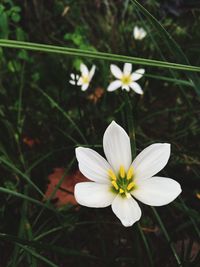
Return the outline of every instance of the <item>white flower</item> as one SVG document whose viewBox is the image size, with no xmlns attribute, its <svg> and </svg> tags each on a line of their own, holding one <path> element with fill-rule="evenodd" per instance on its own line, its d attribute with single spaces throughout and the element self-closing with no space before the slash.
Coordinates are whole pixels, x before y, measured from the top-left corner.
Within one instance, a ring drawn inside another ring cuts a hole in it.
<svg viewBox="0 0 200 267">
<path fill-rule="evenodd" d="M 137 26 L 135 26 L 133 30 L 133 35 L 136 40 L 142 40 L 147 34 L 147 33 L 141 26 L 140 28 Z"/>
<path fill-rule="evenodd" d="M 71 80 L 69 80 L 69 83 L 73 85 L 76 85 L 78 80 L 80 76 L 77 74 L 72 73 L 70 74 Z"/>
<path fill-rule="evenodd" d="M 125 227 L 130 226 L 140 219 L 141 215 L 141 210 L 135 199 L 136 199 L 148 205 L 157 206 L 166 205 L 175 199 L 181 192 L 180 184 L 173 179 L 156 176 L 153 176 L 165 167 L 168 161 L 170 154 L 170 144 L 164 143 L 156 143 L 145 148 L 132 162 L 130 139 L 125 130 L 113 121 L 104 132 L 103 143 L 104 152 L 106 156 L 107 161 L 99 154 L 92 149 L 81 147 L 76 148 L 76 155 L 79 165 L 80 171 L 92 182 L 84 182 L 76 184 L 75 189 L 75 197 L 78 203 L 87 207 L 102 208 L 111 205 L 114 213 L 120 220 Z"/>
<path fill-rule="evenodd" d="M 83 91 L 87 90 L 88 87 L 94 75 L 96 67 L 94 66 L 96 65 L 93 65 L 90 71 L 88 69 L 86 65 L 82 63 L 80 66 L 81 75 L 78 81 L 77 85 L 81 86 L 81 90 Z"/>
<path fill-rule="evenodd" d="M 141 78 L 145 72 L 145 70 L 143 69 L 139 69 L 132 73 L 132 64 L 128 63 L 126 63 L 124 64 L 123 73 L 119 68 L 119 67 L 113 64 L 110 65 L 110 69 L 112 73 L 112 74 L 118 79 L 112 82 L 111 82 L 107 89 L 110 92 L 115 90 L 121 87 L 123 89 L 127 91 L 130 91 L 130 88 L 139 94 L 143 94 L 143 91 L 138 83 L 134 82 Z"/>
</svg>

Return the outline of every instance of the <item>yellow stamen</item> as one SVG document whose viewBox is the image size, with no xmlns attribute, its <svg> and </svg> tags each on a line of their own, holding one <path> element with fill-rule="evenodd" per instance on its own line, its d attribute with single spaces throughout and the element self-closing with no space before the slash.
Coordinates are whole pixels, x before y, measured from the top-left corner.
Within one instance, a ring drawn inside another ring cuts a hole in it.
<svg viewBox="0 0 200 267">
<path fill-rule="evenodd" d="M 82 76 L 82 82 L 87 84 L 88 82 L 89 84 L 89 76 Z"/>
<path fill-rule="evenodd" d="M 124 192 L 124 190 L 120 188 L 119 191 L 120 194 L 123 194 Z"/>
<path fill-rule="evenodd" d="M 127 189 L 128 191 L 132 189 L 135 185 L 134 181 L 133 183 L 132 181 L 127 187 Z"/>
<path fill-rule="evenodd" d="M 123 165 L 120 166 L 119 174 L 120 172 L 120 177 L 123 178 L 125 178 L 125 169 Z"/>
<path fill-rule="evenodd" d="M 123 75 L 121 79 L 121 82 L 125 85 L 129 85 L 131 82 L 131 75 Z"/>
<path fill-rule="evenodd" d="M 119 187 L 116 182 L 117 181 L 113 181 L 111 182 L 115 189 L 118 190 L 119 188 Z"/>
<path fill-rule="evenodd" d="M 133 166 L 131 166 L 128 171 L 127 176 L 127 180 L 130 180 L 133 176 L 133 169 L 134 171 Z"/>
<path fill-rule="evenodd" d="M 116 176 L 113 171 L 114 170 L 109 169 L 108 172 L 109 177 L 113 180 L 116 181 L 117 180 Z"/>
</svg>

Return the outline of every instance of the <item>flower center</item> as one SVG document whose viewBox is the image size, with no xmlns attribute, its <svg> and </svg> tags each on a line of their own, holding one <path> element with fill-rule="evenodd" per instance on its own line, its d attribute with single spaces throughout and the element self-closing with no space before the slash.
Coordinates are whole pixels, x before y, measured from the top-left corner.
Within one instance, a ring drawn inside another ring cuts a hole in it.
<svg viewBox="0 0 200 267">
<path fill-rule="evenodd" d="M 89 77 L 87 76 L 82 76 L 82 81 L 84 84 L 88 84 L 89 82 Z"/>
<path fill-rule="evenodd" d="M 111 186 L 113 192 L 118 193 L 120 193 L 123 197 L 125 196 L 129 197 L 130 196 L 130 192 L 134 189 L 135 185 L 134 181 L 133 180 L 134 173 L 133 172 L 133 167 L 131 166 L 128 171 L 127 174 L 123 165 L 121 165 L 117 176 L 110 168 L 108 171 L 108 175 L 111 180 L 112 188 Z"/>
<path fill-rule="evenodd" d="M 125 85 L 129 85 L 131 82 L 131 75 L 123 75 L 121 79 L 122 84 Z"/>
</svg>

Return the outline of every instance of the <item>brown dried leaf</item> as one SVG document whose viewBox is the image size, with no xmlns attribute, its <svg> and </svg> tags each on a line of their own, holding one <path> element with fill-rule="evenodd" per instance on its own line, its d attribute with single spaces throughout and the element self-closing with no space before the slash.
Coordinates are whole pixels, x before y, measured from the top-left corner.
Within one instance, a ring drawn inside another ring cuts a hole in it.
<svg viewBox="0 0 200 267">
<path fill-rule="evenodd" d="M 63 180 L 61 184 L 57 190 L 53 198 L 54 201 L 55 199 L 55 205 L 59 207 L 68 204 L 77 205 L 77 203 L 74 196 L 74 188 L 75 184 L 80 182 L 89 181 L 86 177 L 82 175 L 80 171 L 76 170 L 73 174 L 69 175 L 65 175 L 64 178 L 62 177 L 65 173 L 65 169 L 63 168 L 55 168 L 53 173 L 48 176 L 49 183 L 47 189 L 46 194 L 45 192 L 46 199 L 50 198 L 59 182 L 63 178 Z"/>
</svg>

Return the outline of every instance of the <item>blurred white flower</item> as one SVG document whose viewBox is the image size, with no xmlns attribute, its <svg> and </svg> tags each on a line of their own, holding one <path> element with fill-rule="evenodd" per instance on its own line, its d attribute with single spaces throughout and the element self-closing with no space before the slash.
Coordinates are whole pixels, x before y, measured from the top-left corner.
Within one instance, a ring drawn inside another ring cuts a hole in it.
<svg viewBox="0 0 200 267">
<path fill-rule="evenodd" d="M 147 33 L 141 26 L 140 28 L 137 26 L 135 26 L 133 30 L 133 35 L 136 40 L 141 40 L 146 37 Z"/>
<path fill-rule="evenodd" d="M 103 139 L 103 146 L 105 155 L 107 160 L 92 149 L 81 147 L 76 148 L 76 156 L 79 164 L 79 168 L 83 175 L 92 181 L 90 182 L 84 182 L 76 184 L 75 189 L 75 197 L 78 203 L 87 207 L 102 208 L 111 205 L 113 211 L 125 227 L 130 226 L 140 219 L 141 215 L 141 210 L 135 199 L 152 206 L 163 206 L 173 201 L 181 192 L 180 184 L 171 178 L 159 177 L 154 175 L 163 169 L 167 163 L 170 156 L 170 144 L 164 143 L 156 143 L 145 148 L 132 162 L 130 139 L 125 130 L 113 121 L 105 131 Z"/>
<path fill-rule="evenodd" d="M 71 80 L 69 80 L 69 83 L 73 85 L 76 85 L 80 76 L 77 74 L 72 73 L 70 74 Z"/>
<path fill-rule="evenodd" d="M 78 86 L 81 86 L 81 90 L 83 91 L 87 90 L 88 87 L 94 75 L 96 67 L 97 66 L 93 65 L 90 71 L 88 69 L 86 65 L 82 63 L 80 66 L 81 75 L 77 83 Z"/>
<path fill-rule="evenodd" d="M 118 79 L 112 82 L 111 82 L 107 89 L 109 92 L 113 91 L 121 87 L 123 89 L 127 91 L 130 91 L 130 88 L 139 94 L 143 94 L 143 91 L 138 83 L 134 82 L 141 78 L 145 72 L 145 70 L 143 69 L 139 69 L 132 73 L 132 64 L 128 63 L 126 63 L 124 64 L 123 73 L 119 68 L 119 67 L 113 64 L 110 65 L 110 69 L 112 73 L 112 74 Z"/>
</svg>

